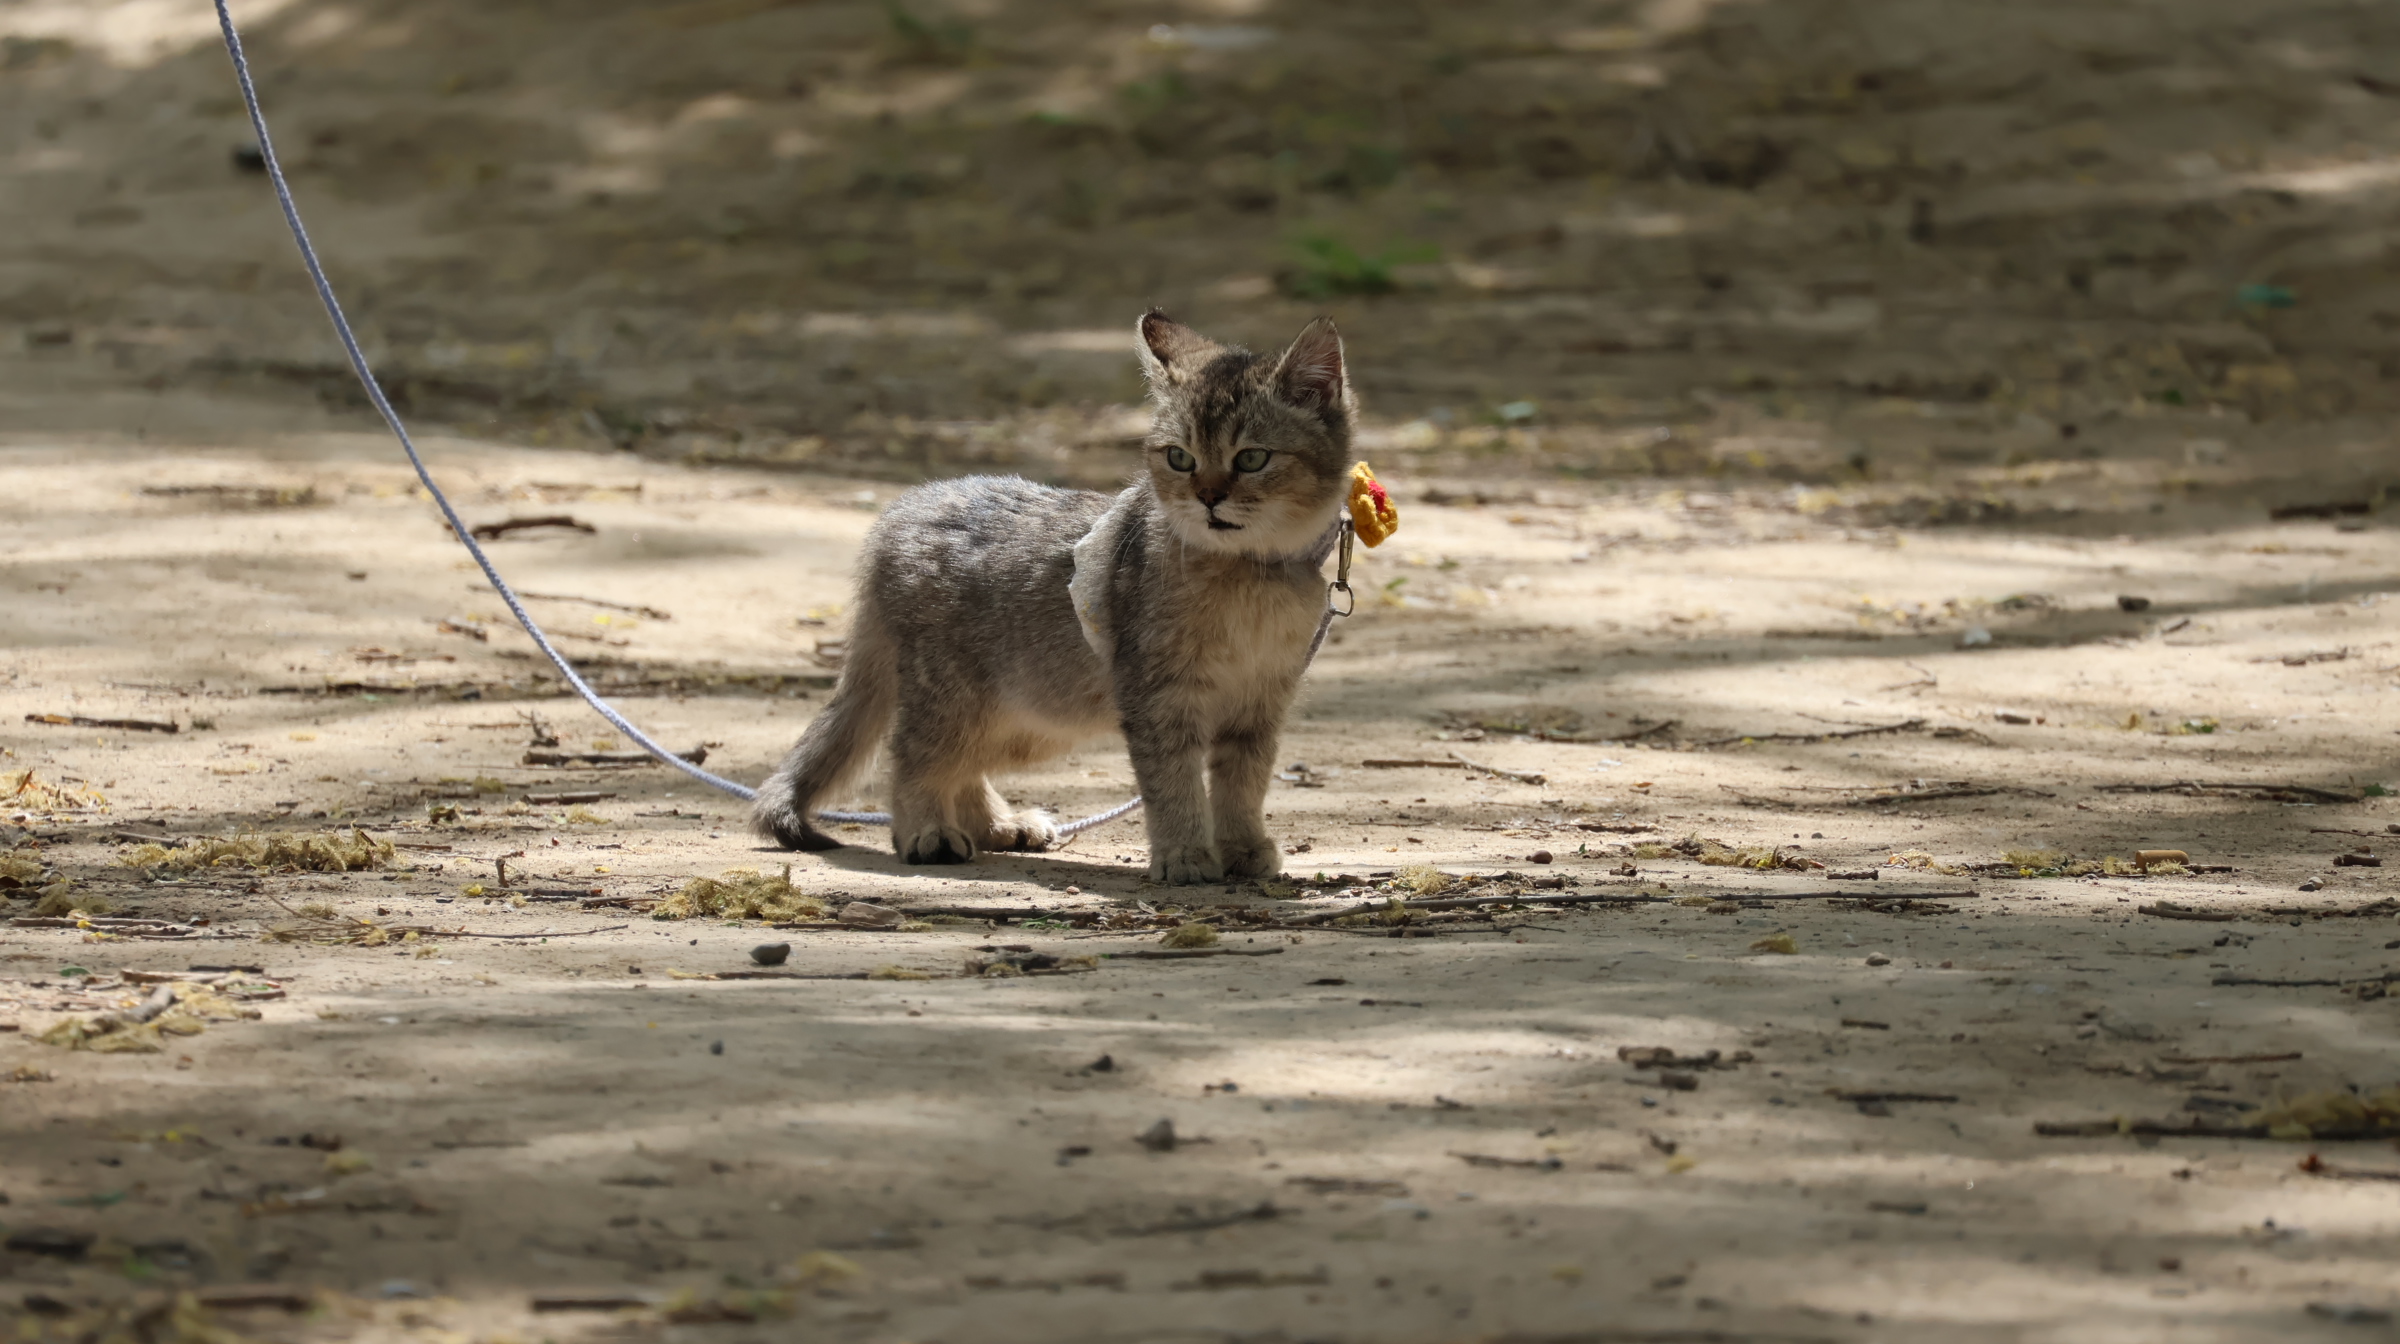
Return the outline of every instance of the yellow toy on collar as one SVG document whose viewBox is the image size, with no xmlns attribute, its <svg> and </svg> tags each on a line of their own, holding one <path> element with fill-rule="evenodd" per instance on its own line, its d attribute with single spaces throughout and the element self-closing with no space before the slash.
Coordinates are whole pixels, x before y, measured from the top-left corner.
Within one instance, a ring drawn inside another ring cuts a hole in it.
<svg viewBox="0 0 2400 1344">
<path fill-rule="evenodd" d="M 1385 487 L 1376 480 L 1370 466 L 1363 461 L 1354 465 L 1351 474 L 1348 508 L 1355 533 L 1370 548 L 1377 546 L 1396 532 L 1399 523 L 1397 511 Z"/>
</svg>

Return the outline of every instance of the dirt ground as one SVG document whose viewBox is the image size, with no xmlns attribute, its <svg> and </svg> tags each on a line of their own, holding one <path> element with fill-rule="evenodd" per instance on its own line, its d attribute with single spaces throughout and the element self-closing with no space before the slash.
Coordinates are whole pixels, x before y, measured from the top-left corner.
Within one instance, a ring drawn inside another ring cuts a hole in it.
<svg viewBox="0 0 2400 1344">
<path fill-rule="evenodd" d="M 2383 976 L 2394 919 L 2379 868 L 2330 866 L 2400 811 L 2364 788 L 2390 776 L 2390 533 L 2311 522 L 2092 540 L 2011 530 L 1872 532 L 1808 517 L 1779 494 L 1578 493 L 1478 506 L 1403 477 L 1404 533 L 1362 567 L 1367 602 L 1315 670 L 1271 808 L 1303 886 L 1149 888 L 1136 824 L 1115 822 L 1060 852 L 912 873 L 873 834 L 824 857 L 761 852 L 727 801 L 658 770 L 525 767 L 530 712 L 573 751 L 609 734 L 547 684 L 374 436 L 315 434 L 246 447 L 13 442 L 4 764 L 107 797 L 107 811 L 18 812 L 14 843 L 119 915 L 206 923 L 173 942 L 19 924 L 2 934 L 16 1023 L 0 1061 L 48 1079 L 8 1085 L 7 1225 L 98 1234 L 82 1263 L 15 1253 L 13 1283 L 78 1306 L 177 1282 L 273 1282 L 336 1294 L 316 1318 L 231 1312 L 263 1332 L 547 1339 L 596 1328 L 745 1336 L 758 1328 L 529 1312 L 549 1288 L 771 1305 L 846 1338 L 1472 1337 L 2186 1339 L 2355 1334 L 2310 1306 L 2388 1308 L 2397 1294 L 2385 1187 L 2303 1174 L 2300 1159 L 2400 1171 L 2386 1144 L 2036 1136 L 2039 1120 L 2244 1124 L 2288 1098 L 2393 1084 L 2391 1008 L 2340 986 Z M 494 550 L 528 591 L 622 603 L 537 602 L 641 723 L 756 779 L 822 699 L 815 646 L 840 635 L 841 567 L 883 490 L 840 481 L 444 441 L 435 456 L 477 522 L 566 510 L 599 530 L 520 532 Z M 1158 933 L 1071 927 L 1130 905 L 1342 910 L 1422 867 L 1510 877 L 1479 891 L 1671 898 L 1505 912 L 1488 924 L 1234 929 L 1218 958 L 1128 960 L 1052 977 L 956 978 L 979 946 L 1085 956 L 1154 947 Z M 287 995 L 151 1054 L 97 1054 L 38 1043 L 68 992 L 61 973 L 255 965 Z M 1017 915 L 908 933 L 665 921 L 575 899 L 659 898 L 695 877 L 785 864 L 809 895 Z M 343 827 L 401 841 L 396 871 L 288 874 L 128 868 L 136 838 Z M 1952 869 L 2031 849 L 2094 858 L 2174 847 L 2222 874 L 2022 878 L 1891 867 L 1910 850 Z M 1122 749 L 1103 742 L 1009 789 L 1078 816 L 1128 792 Z M 369 946 L 259 941 L 310 901 L 371 922 L 484 935 Z M 1754 872 L 1630 849 L 1693 836 L 1820 861 L 1826 870 Z M 922 970 L 932 980 L 708 980 L 772 938 L 808 973 Z M 1723 1053 L 1682 1092 L 1618 1056 L 1625 1046 Z M 2310 786 L 2281 798 L 2114 791 L 2182 780 Z M 28 722 L 39 714 L 175 723 L 176 734 Z M 298 1138 L 330 1134 L 373 1165 L 348 1175 Z M 1160 1118 L 1210 1142 L 1151 1152 L 1135 1139 Z M 1826 741 L 1727 740 L 1897 724 L 1907 729 Z M 507 903 L 491 861 L 508 855 L 516 884 L 553 902 Z M 2163 902 L 2242 917 L 2209 923 L 2137 914 Z M 1453 751 L 1544 783 L 1440 767 Z M 1840 1091 L 1955 1097 L 1860 1107 Z M 2337 983 L 2219 987 L 2219 976 Z"/>
<path fill-rule="evenodd" d="M 818 707 L 841 659 L 850 557 L 876 510 L 913 479 L 973 468 L 1104 486 L 1142 426 L 1126 333 L 1144 303 L 1260 345 L 1329 310 L 1343 323 L 1369 414 L 1361 442 L 1403 507 L 1290 722 L 1271 818 L 1290 855 L 1279 883 L 1151 888 L 1136 821 L 966 869 L 904 870 L 873 831 L 824 856 L 761 850 L 732 802 L 656 766 L 540 762 L 625 748 L 545 672 L 348 386 L 255 172 L 205 6 L 0 0 L 0 1084 L 0 1317 L 25 1341 L 987 1340 L 2186 1341 L 2385 1338 L 2400 1307 L 2393 1143 L 2395 903 L 2376 856 L 2400 823 L 2388 334 L 2400 319 L 2389 241 L 2400 31 L 2375 7 L 1772 2 L 1450 6 L 776 3 L 242 5 L 300 196 L 378 364 L 472 523 L 569 517 L 492 543 L 539 617 L 633 720 L 737 780 L 760 778 Z M 362 832 L 395 848 L 359 871 L 174 866 L 151 844 Z M 790 867 L 804 926 L 652 917 L 693 880 Z M 1073 816 L 1130 794 L 1122 745 L 1100 741 L 1005 790 Z M 89 1034 L 174 974 L 188 997 L 155 1025 Z M 1223 927 L 1208 956 L 1139 956 L 1187 919 Z M 903 926 L 830 918 L 857 901 L 901 911 Z M 2139 849 L 2185 850 L 2181 871 L 2131 871 Z"/>
</svg>

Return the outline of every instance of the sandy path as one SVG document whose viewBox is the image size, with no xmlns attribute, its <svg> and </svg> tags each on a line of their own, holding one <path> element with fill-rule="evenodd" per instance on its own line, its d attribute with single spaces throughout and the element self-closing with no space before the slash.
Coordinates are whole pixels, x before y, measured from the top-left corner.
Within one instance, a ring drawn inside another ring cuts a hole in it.
<svg viewBox="0 0 2400 1344">
<path fill-rule="evenodd" d="M 2332 988 L 2215 986 L 2212 979 L 2380 976 L 2394 920 L 2281 913 L 2361 908 L 2385 895 L 2380 869 L 2328 865 L 2392 817 L 2393 804 L 2108 792 L 2097 785 L 2185 779 L 2297 783 L 2352 795 L 2388 777 L 2390 535 L 2305 523 L 2120 538 L 1848 528 L 1777 495 L 1582 494 L 1438 507 L 1404 479 L 1405 533 L 1365 566 L 1370 603 L 1320 665 L 1285 752 L 1321 778 L 1273 796 L 1294 872 L 1358 878 L 1294 893 L 1158 891 L 1138 879 L 1139 829 L 1114 824 L 1063 853 L 911 873 L 875 845 L 790 860 L 799 887 L 895 904 L 1092 911 L 1138 900 L 1322 909 L 1378 871 L 1549 874 L 1591 894 L 1735 897 L 1824 893 L 1823 873 L 1748 873 L 1627 850 L 1692 834 L 1858 868 L 1910 849 L 1956 865 L 2035 848 L 2091 857 L 2170 845 L 2231 874 L 2015 881 L 1886 868 L 1871 893 L 1977 892 L 1898 915 L 1810 900 L 1534 909 L 1421 939 L 1319 928 L 1230 934 L 1231 956 L 1011 980 L 684 981 L 745 966 L 759 929 L 469 896 L 499 856 L 538 890 L 650 897 L 731 867 L 774 868 L 722 801 L 660 772 L 526 768 L 521 712 L 538 710 L 570 748 L 606 735 L 588 712 L 531 690 L 522 636 L 442 633 L 499 614 L 372 439 L 302 435 L 255 447 L 18 440 L 9 446 L 0 765 L 104 791 L 110 812 L 14 816 L 11 842 L 126 913 L 211 921 L 191 948 L 20 925 L 0 931 L 17 1022 L 0 1059 L 55 1078 L 5 1087 L 7 1226 L 97 1233 L 84 1262 L 12 1253 L 11 1278 L 78 1310 L 177 1283 L 275 1282 L 330 1294 L 330 1314 L 227 1313 L 245 1332 L 542 1339 L 598 1326 L 596 1313 L 530 1315 L 531 1292 L 565 1286 L 768 1309 L 857 1340 L 1233 1336 L 1423 1340 L 1618 1329 L 1624 1338 L 2214 1339 L 2356 1335 L 2309 1304 L 2389 1306 L 2394 1231 L 2380 1186 L 2305 1176 L 2298 1143 L 2036 1137 L 2035 1120 L 2241 1118 L 2237 1105 L 2395 1081 L 2388 1007 Z M 818 702 L 851 548 L 887 488 L 450 441 L 436 453 L 476 521 L 569 511 L 598 532 L 527 534 L 495 548 L 526 588 L 668 612 L 537 603 L 624 684 L 634 717 L 744 779 L 761 774 Z M 262 965 L 289 996 L 148 1056 L 69 1053 L 37 1043 L 65 965 L 97 971 Z M 313 829 L 357 822 L 406 843 L 404 872 L 141 879 L 114 833 Z M 1143 948 L 1152 935 L 947 925 L 926 933 L 793 931 L 792 970 L 953 972 L 980 945 L 1080 954 Z M 259 943 L 277 899 L 377 920 L 539 937 L 377 948 Z M 1075 813 L 1124 796 L 1122 750 L 1098 743 L 1010 790 Z M 1647 1044 L 1752 1057 L 1678 1092 L 1616 1055 Z M 1895 780 L 2007 788 L 1948 800 L 1849 805 Z M 1359 762 L 1460 752 L 1546 782 Z M 1923 727 L 1838 742 L 1689 743 L 1912 721 Z M 175 721 L 175 736 L 25 722 L 40 713 Z M 1676 719 L 1643 742 L 1551 741 L 1499 729 L 1511 719 L 1593 739 Z M 293 1137 L 332 1133 L 372 1166 L 344 1176 Z M 2216 924 L 2137 915 L 2157 900 L 2257 916 Z M 1133 1137 L 1163 1117 L 1209 1143 L 1148 1152 Z M 1828 1090 L 1955 1095 L 1866 1113 Z M 2400 1169 L 2381 1144 L 2326 1143 L 2336 1165 Z M 612 795 L 576 808 L 516 801 L 581 789 Z M 662 1324 L 717 1339 L 789 1328 Z M 1749 950 L 1785 932 L 1795 956 Z"/>
</svg>

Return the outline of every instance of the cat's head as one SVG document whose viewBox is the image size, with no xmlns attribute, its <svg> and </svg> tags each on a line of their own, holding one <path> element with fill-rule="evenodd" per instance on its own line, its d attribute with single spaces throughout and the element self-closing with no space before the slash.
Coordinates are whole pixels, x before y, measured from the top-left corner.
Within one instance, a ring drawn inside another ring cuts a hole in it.
<svg viewBox="0 0 2400 1344">
<path fill-rule="evenodd" d="M 1266 356 L 1218 344 L 1152 309 L 1138 322 L 1137 345 L 1152 397 L 1155 421 L 1145 447 L 1147 475 L 1169 523 L 1187 544 L 1208 550 L 1266 555 L 1305 552 L 1336 519 L 1346 494 L 1356 410 L 1339 336 L 1330 319 L 1316 319 L 1280 355 Z"/>
</svg>

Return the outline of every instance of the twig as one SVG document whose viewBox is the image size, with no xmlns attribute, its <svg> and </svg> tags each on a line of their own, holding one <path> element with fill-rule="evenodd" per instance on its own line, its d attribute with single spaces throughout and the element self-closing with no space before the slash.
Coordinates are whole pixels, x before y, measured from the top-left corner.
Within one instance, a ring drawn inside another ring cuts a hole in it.
<svg viewBox="0 0 2400 1344">
<path fill-rule="evenodd" d="M 2197 1057 L 2159 1056 L 2160 1062 L 2177 1065 L 2231 1064 L 2247 1064 L 2296 1061 L 2304 1058 L 2303 1052 L 2293 1051 L 2281 1053 Z"/>
<path fill-rule="evenodd" d="M 2339 978 L 2314 978 L 2286 979 L 2233 976 L 2217 976 L 2210 983 L 2215 986 L 2306 987 L 2335 987 L 2356 984 L 2400 982 L 2400 972 L 2379 973 Z"/>
<path fill-rule="evenodd" d="M 1910 793 L 1876 795 L 1850 800 L 1843 806 L 1866 807 L 1896 803 L 1982 797 L 2011 793 L 2043 798 L 2056 797 L 2052 793 L 2011 786 L 1957 786 Z"/>
<path fill-rule="evenodd" d="M 1188 1216 L 1153 1224 L 1115 1228 L 1109 1231 L 1112 1236 L 1133 1237 L 1175 1233 L 1202 1232 L 1249 1222 L 1274 1220 L 1285 1213 L 1270 1202 L 1263 1202 L 1253 1208 L 1229 1214 L 1213 1216 Z"/>
<path fill-rule="evenodd" d="M 1618 742 L 1634 742 L 1651 736 L 1665 733 L 1680 725 L 1680 720 L 1670 718 L 1635 732 L 1611 740 Z"/>
<path fill-rule="evenodd" d="M 1534 785 L 1546 784 L 1546 775 L 1539 772 L 1517 771 L 1476 762 L 1453 750 L 1448 754 L 1462 766 L 1514 781 Z"/>
<path fill-rule="evenodd" d="M 2311 827 L 2307 832 L 2313 834 L 2341 834 L 2381 839 L 2390 838 L 2390 832 L 2372 832 L 2346 828 L 2323 828 Z"/>
<path fill-rule="evenodd" d="M 1933 688 L 1939 686 L 1938 675 L 1914 663 L 1904 660 L 1904 666 L 1920 673 L 1920 680 L 1893 684 L 1878 689 L 1886 692 L 1920 687 Z"/>
<path fill-rule="evenodd" d="M 1485 1154 L 1454 1152 L 1448 1154 L 1474 1167 L 1492 1169 L 1525 1169 L 1545 1171 L 1560 1171 L 1565 1165 L 1560 1158 L 1553 1156 L 1541 1158 L 1509 1158 Z"/>
<path fill-rule="evenodd" d="M 480 540 L 494 539 L 515 531 L 547 527 L 562 527 L 588 534 L 596 533 L 597 528 L 567 514 L 521 518 L 512 518 L 504 521 L 481 524 L 470 528 L 471 535 Z"/>
<path fill-rule="evenodd" d="M 1956 1103 L 1959 1099 L 1958 1095 L 1892 1091 L 1858 1091 L 1830 1088 L 1825 1093 L 1845 1102 L 1860 1103 Z"/>
<path fill-rule="evenodd" d="M 1379 758 L 1361 761 L 1363 768 L 1432 768 L 1455 769 L 1464 768 L 1461 760 L 1455 760 Z"/>
<path fill-rule="evenodd" d="M 530 766 L 561 766 L 583 764 L 602 766 L 628 766 L 661 764 L 646 752 L 580 752 L 535 748 L 526 752 L 520 763 Z M 694 764 L 703 764 L 709 752 L 704 745 L 676 755 Z"/>
<path fill-rule="evenodd" d="M 509 934 L 505 933 L 487 933 L 463 931 L 419 930 L 421 936 L 458 937 L 510 940 L 541 939 L 581 936 L 626 929 L 631 925 L 621 924 L 566 932 Z"/>
<path fill-rule="evenodd" d="M 180 733 L 181 729 L 176 723 L 114 718 L 95 718 L 78 715 L 30 713 L 24 716 L 25 722 L 58 726 L 71 726 L 87 728 L 101 728 L 173 734 Z"/>
<path fill-rule="evenodd" d="M 528 599 L 578 603 L 610 610 L 630 612 L 658 621 L 670 621 L 674 618 L 669 612 L 645 605 L 623 603 L 572 595 L 539 593 L 519 590 L 518 596 Z M 488 584 L 470 585 L 470 591 L 487 592 L 493 591 Z"/>
<path fill-rule="evenodd" d="M 2093 786 L 2100 792 L 2127 793 L 2155 793 L 2216 790 L 2240 792 L 2294 793 L 2336 802 L 2353 802 L 2358 800 L 2357 795 L 2300 784 L 2179 780 L 2166 783 L 2118 783 Z"/>
<path fill-rule="evenodd" d="M 2047 1137 L 2112 1137 L 2117 1135 L 2243 1139 L 2263 1139 L 2271 1137 L 2267 1124 L 2230 1126 L 2216 1125 L 2199 1118 L 2187 1123 L 2141 1119 L 2105 1119 L 2092 1121 L 2036 1122 L 2035 1133 Z M 2379 1127 L 2312 1128 L 2310 1136 L 2313 1140 L 2330 1141 L 2388 1139 L 2400 1131 Z"/>
<path fill-rule="evenodd" d="M 735 970 L 713 973 L 710 978 L 720 980 L 864 980 L 871 978 L 867 972 L 833 973 L 812 973 L 764 970 Z"/>
<path fill-rule="evenodd" d="M 1425 901 L 1404 902 L 1404 909 L 1411 912 L 1477 908 L 1500 905 L 1623 903 L 1656 903 L 1666 901 L 1666 897 L 1641 894 L 1598 893 L 1565 893 L 1554 895 L 1515 895 L 1490 897 L 1448 898 Z M 1388 902 L 1368 902 L 1348 908 L 1313 912 L 1277 922 L 1277 927 L 1299 927 L 1320 924 L 1349 915 L 1387 912 L 1393 909 Z"/>
<path fill-rule="evenodd" d="M 1107 959 L 1153 959 L 1157 960 L 1201 958 L 1230 955 L 1237 956 L 1265 956 L 1282 954 L 1285 950 L 1282 946 L 1263 949 L 1203 948 L 1199 949 L 1144 949 L 1114 952 L 1102 952 L 1097 955 Z"/>
<path fill-rule="evenodd" d="M 2252 658 L 2248 661 L 2254 664 L 2277 663 L 2288 666 L 2302 666 L 2319 663 L 2344 661 L 2355 655 L 2354 651 L 2346 646 L 2332 650 L 2309 651 L 2295 654 L 2273 655 Z"/>
<path fill-rule="evenodd" d="M 2325 1179 L 2359 1181 L 2400 1182 L 2400 1171 L 2335 1166 L 2324 1162 L 2313 1153 L 2298 1164 L 2300 1170 L 2310 1175 Z"/>
<path fill-rule="evenodd" d="M 1844 731 L 1821 733 L 1780 733 L 1740 734 L 1695 742 L 1696 746 L 1713 746 L 1743 743 L 1789 742 L 1798 743 L 1817 743 L 1923 729 L 1926 721 L 1921 718 L 1913 718 L 1898 723 L 1870 726 Z"/>
<path fill-rule="evenodd" d="M 2144 915 L 2180 920 L 2204 922 L 2234 922 L 2241 918 L 2240 913 L 2232 911 L 2204 910 L 2168 902 L 2159 902 L 2137 907 L 2137 912 Z"/>
<path fill-rule="evenodd" d="M 1836 889 L 1791 893 L 1730 893 L 1720 896 L 1720 900 L 1753 901 L 1850 899 L 1863 901 L 1938 900 L 1979 898 L 1984 893 L 1971 889 L 1929 891 Z"/>
</svg>

